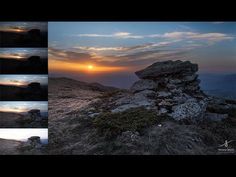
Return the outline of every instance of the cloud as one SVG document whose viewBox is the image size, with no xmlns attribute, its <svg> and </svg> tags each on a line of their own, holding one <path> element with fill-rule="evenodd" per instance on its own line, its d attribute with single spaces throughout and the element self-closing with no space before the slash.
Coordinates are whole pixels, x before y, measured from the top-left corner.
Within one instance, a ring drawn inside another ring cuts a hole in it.
<svg viewBox="0 0 236 177">
<path fill-rule="evenodd" d="M 116 32 L 118 33 L 108 34 L 79 34 L 75 36 L 82 37 L 102 37 L 113 38 L 128 39 L 139 39 L 144 37 L 140 35 L 132 35 L 131 33 L 125 32 Z"/>
<path fill-rule="evenodd" d="M 79 47 L 75 47 L 73 48 L 87 51 L 125 51 L 129 48 L 123 47 L 93 47 L 81 46 L 77 46 Z"/>
<path fill-rule="evenodd" d="M 201 40 L 209 42 L 219 42 L 225 40 L 230 40 L 234 39 L 234 37 L 227 34 L 221 33 L 206 33 L 188 32 L 171 32 L 169 33 L 165 33 L 161 35 L 159 34 L 149 35 L 149 37 L 158 38 L 172 39 L 179 40 L 183 40 L 187 39 L 194 40 Z"/>
<path fill-rule="evenodd" d="M 160 48 L 169 46 L 177 41 L 173 40 L 171 41 L 167 41 L 152 43 L 143 43 L 145 44 L 131 46 L 125 47 L 117 46 L 119 47 L 97 47 L 79 46 L 74 47 L 72 48 L 83 52 L 94 52 L 98 54 L 98 53 L 104 55 L 110 55 L 112 54 L 118 56 L 123 56 L 129 54 L 138 52 L 143 51 L 154 50 Z"/>
<path fill-rule="evenodd" d="M 121 66 L 129 66 L 133 68 L 133 70 L 137 70 L 137 68 L 140 68 L 145 67 L 153 63 L 158 61 L 173 60 L 185 60 L 188 55 L 188 52 L 183 50 L 158 50 L 160 51 L 154 50 L 156 51 L 151 51 L 139 52 L 137 53 L 124 56 L 116 57 L 116 61 L 113 62 L 114 65 Z"/>
<path fill-rule="evenodd" d="M 230 35 L 222 33 L 201 33 L 185 31 L 173 31 L 175 32 L 170 32 L 162 34 L 158 34 L 142 35 L 133 35 L 132 33 L 126 32 L 121 32 L 110 34 L 79 34 L 75 36 L 82 37 L 107 37 L 111 38 L 128 39 L 132 39 L 151 38 L 158 38 L 170 40 L 179 40 L 179 41 L 188 39 L 195 40 L 201 40 L 209 42 L 219 42 L 225 40 L 230 40 L 234 39 L 234 37 Z M 112 51 L 112 49 L 116 50 L 114 48 L 110 48 Z M 214 23 L 218 23 L 220 22 L 216 22 Z"/>
<path fill-rule="evenodd" d="M 101 34 L 79 34 L 75 36 L 82 37 L 112 37 L 112 35 L 107 35 L 103 34 L 105 35 Z"/>
<path fill-rule="evenodd" d="M 132 51 L 134 50 L 138 48 L 139 50 L 141 47 L 141 46 L 133 46 L 129 48 L 126 48 L 127 52 L 123 55 L 118 55 L 114 54 L 110 55 L 99 55 L 95 53 L 91 53 L 91 51 L 86 50 L 83 52 L 79 50 L 79 52 L 71 51 L 72 49 L 63 50 L 61 49 L 49 48 L 49 57 L 50 61 L 56 60 L 59 61 L 63 61 L 69 63 L 75 63 L 84 64 L 89 62 L 94 63 L 101 66 L 119 66 L 126 66 L 124 67 L 129 66 L 130 69 L 142 65 L 146 65 L 159 60 L 174 59 L 180 59 L 180 55 L 181 56 L 187 52 L 184 51 L 178 50 L 162 50 L 158 49 L 152 50 L 141 50 Z M 158 44 L 147 44 L 142 46 L 142 47 L 148 46 L 157 45 Z M 131 49 L 132 52 L 127 51 Z"/>
<path fill-rule="evenodd" d="M 10 82 L 16 83 L 20 83 L 20 81 L 14 80 L 10 80 Z"/>
<path fill-rule="evenodd" d="M 223 24 L 225 22 L 212 22 L 212 24 Z"/>
<path fill-rule="evenodd" d="M 131 33 L 125 32 L 117 32 L 119 33 L 114 33 L 114 36 L 120 38 L 132 38 L 136 39 L 143 38 L 143 36 L 137 35 L 132 35 Z"/>
<path fill-rule="evenodd" d="M 49 57 L 53 57 L 55 60 L 55 58 L 61 60 L 65 60 L 69 61 L 76 60 L 84 61 L 89 60 L 92 58 L 92 55 L 88 53 L 82 52 L 84 53 L 80 52 L 76 52 L 68 50 L 58 49 L 50 47 L 49 47 L 48 51 L 49 55 Z"/>
<path fill-rule="evenodd" d="M 179 59 L 184 60 L 191 52 L 189 51 L 199 48 L 225 40 L 231 40 L 235 38 L 227 34 L 221 33 L 204 33 L 180 31 L 171 32 L 162 34 L 155 34 L 140 36 L 136 36 L 130 33 L 126 32 L 122 32 L 111 34 L 81 34 L 78 36 L 85 37 L 103 37 L 126 38 L 132 38 L 141 37 L 154 38 L 154 42 L 142 43 L 144 44 L 129 46 L 76 46 L 72 48 L 68 49 L 58 49 L 51 47 L 49 49 L 49 57 L 57 60 L 70 62 L 83 63 L 93 62 L 99 65 L 106 66 L 129 66 L 130 68 L 142 65 L 146 65 L 159 60 L 174 60 Z"/>
<path fill-rule="evenodd" d="M 196 33 L 194 34 L 186 37 L 190 39 L 206 40 L 210 41 L 211 42 L 216 42 L 226 40 L 230 40 L 234 39 L 234 37 L 221 33 L 207 33 L 203 34 Z"/>
</svg>

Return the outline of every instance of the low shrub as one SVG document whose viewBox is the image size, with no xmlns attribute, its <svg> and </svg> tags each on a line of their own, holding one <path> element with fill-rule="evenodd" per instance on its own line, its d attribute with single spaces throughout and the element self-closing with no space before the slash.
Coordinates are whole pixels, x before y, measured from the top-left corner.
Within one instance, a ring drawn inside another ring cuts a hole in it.
<svg viewBox="0 0 236 177">
<path fill-rule="evenodd" d="M 113 113 L 109 112 L 103 113 L 99 115 L 95 118 L 93 122 L 99 133 L 103 134 L 107 138 L 111 138 L 115 137 L 123 132 L 128 131 L 137 131 L 139 132 L 146 128 L 164 120 L 166 116 L 157 116 L 155 111 L 144 109 L 146 108 L 140 107 L 138 108 L 132 108 L 123 112 L 119 113 Z"/>
</svg>

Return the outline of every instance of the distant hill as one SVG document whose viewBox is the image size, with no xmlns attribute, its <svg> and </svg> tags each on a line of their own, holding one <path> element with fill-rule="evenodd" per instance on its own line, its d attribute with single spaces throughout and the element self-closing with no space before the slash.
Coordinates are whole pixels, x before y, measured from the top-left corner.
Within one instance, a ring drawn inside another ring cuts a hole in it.
<svg viewBox="0 0 236 177">
<path fill-rule="evenodd" d="M 48 72 L 48 62 L 46 58 L 43 58 L 41 59 L 37 62 L 32 62 L 27 59 L 29 58 L 22 59 L 20 60 L 8 58 L 0 58 L 0 64 L 1 62 L 0 69 L 0 73 L 3 74 L 47 74 Z"/>
<path fill-rule="evenodd" d="M 116 90 L 118 88 L 108 86 L 104 86 L 98 83 L 88 83 L 80 81 L 78 81 L 73 79 L 62 77 L 60 77 L 56 78 L 53 77 L 49 78 L 49 87 L 52 88 L 62 88 L 66 86 L 68 88 L 75 88 L 77 87 L 79 89 L 95 91 L 102 91 L 100 92 Z"/>
<path fill-rule="evenodd" d="M 36 35 L 32 34 L 28 32 L 26 33 L 20 33 L 10 32 L 0 31 L 1 40 L 0 42 L 0 46 L 3 47 L 47 47 L 48 43 L 47 40 L 48 42 L 47 32 L 40 32 Z"/>
<path fill-rule="evenodd" d="M 0 137 L 0 155 L 14 155 L 19 154 L 18 150 L 17 149 L 19 146 L 23 144 L 23 142 L 14 140 L 2 139 Z"/>
<path fill-rule="evenodd" d="M 223 74 L 200 74 L 199 77 L 201 81 L 200 85 L 202 90 L 207 94 L 214 96 L 231 99 L 236 99 L 236 74 L 227 74 L 229 75 Z"/>
<path fill-rule="evenodd" d="M 16 122 L 18 121 L 24 117 L 25 116 L 19 113 L 5 112 L 0 112 L 0 118 L 1 116 L 0 123 L 0 129 L 1 127 L 4 128 L 15 127 L 19 127 L 19 124 Z"/>
<path fill-rule="evenodd" d="M 0 100 L 5 101 L 46 101 L 48 96 L 48 91 L 47 86 L 41 85 L 41 87 L 39 89 L 35 90 L 32 89 L 27 86 L 21 87 L 17 86 L 5 85 L 0 85 L 0 91 L 1 89 L 0 96 Z"/>
</svg>

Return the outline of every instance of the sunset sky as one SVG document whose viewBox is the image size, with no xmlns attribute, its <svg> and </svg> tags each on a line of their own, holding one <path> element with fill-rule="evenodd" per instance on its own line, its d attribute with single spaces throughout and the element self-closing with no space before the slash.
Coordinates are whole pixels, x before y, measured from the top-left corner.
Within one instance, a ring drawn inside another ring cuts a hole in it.
<svg viewBox="0 0 236 177">
<path fill-rule="evenodd" d="M 235 72 L 236 64 L 236 22 L 174 22 L 51 22 L 48 24 L 49 30 L 49 71 L 51 76 L 68 76 L 80 80 L 90 82 L 98 82 L 103 84 L 121 87 L 127 87 L 133 82 L 138 79 L 133 72 L 142 69 L 155 62 L 167 60 L 189 60 L 199 65 L 199 73 L 231 73 Z"/>
<path fill-rule="evenodd" d="M 42 85 L 47 85 L 48 83 L 48 76 L 46 75 L 0 75 L 0 85 L 4 85 L 21 86 L 25 86 L 32 82 L 38 82 Z"/>
<path fill-rule="evenodd" d="M 0 138 L 5 139 L 9 139 L 23 141 L 27 140 L 29 137 L 34 136 L 38 136 L 42 139 L 48 139 L 48 129 L 33 128 L 17 128 L 11 129 L 13 128 L 6 128 L 8 129 L 1 128 L 0 131 Z"/>
<path fill-rule="evenodd" d="M 0 104 L 0 112 L 10 112 L 21 113 L 26 112 L 33 109 L 38 109 L 42 112 L 47 112 L 48 108 L 48 104 L 47 101 L 1 101 Z"/>
<path fill-rule="evenodd" d="M 0 22 L 0 31 L 10 32 L 14 32 L 18 33 L 30 31 L 28 30 L 32 29 L 39 29 L 43 32 L 46 32 L 47 30 L 47 22 Z"/>
<path fill-rule="evenodd" d="M 47 58 L 48 54 L 48 52 L 47 48 L 0 48 L 0 58 L 7 58 L 20 60 L 25 59 L 31 56 L 39 56 L 43 59 Z"/>
</svg>

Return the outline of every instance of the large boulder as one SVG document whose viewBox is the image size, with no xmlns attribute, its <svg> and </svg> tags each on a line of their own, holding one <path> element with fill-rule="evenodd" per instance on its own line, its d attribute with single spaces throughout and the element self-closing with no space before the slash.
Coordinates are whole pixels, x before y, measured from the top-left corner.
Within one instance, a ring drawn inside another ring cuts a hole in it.
<svg viewBox="0 0 236 177">
<path fill-rule="evenodd" d="M 187 61 L 179 61 L 181 60 L 174 61 L 168 60 L 170 61 L 158 62 L 157 62 L 153 64 L 142 70 L 135 72 L 136 75 L 141 79 L 152 79 L 159 78 L 163 76 L 173 75 L 190 76 L 194 74 L 194 73 L 198 71 L 198 65 L 196 64 L 192 64 L 191 62 Z"/>
</svg>

